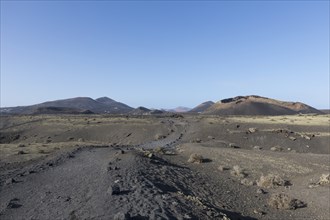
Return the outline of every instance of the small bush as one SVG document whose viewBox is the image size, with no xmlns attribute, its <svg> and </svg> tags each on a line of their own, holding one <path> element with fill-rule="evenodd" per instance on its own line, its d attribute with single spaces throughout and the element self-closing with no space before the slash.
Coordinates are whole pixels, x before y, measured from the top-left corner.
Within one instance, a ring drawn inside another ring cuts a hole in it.
<svg viewBox="0 0 330 220">
<path fill-rule="evenodd" d="M 232 172 L 231 170 L 231 175 L 236 176 L 242 178 L 246 177 L 247 176 L 243 169 L 239 166 L 237 165 L 236 164 L 233 168 Z"/>
<path fill-rule="evenodd" d="M 322 174 L 318 182 L 319 185 L 329 185 L 330 183 L 330 174 Z"/>
<path fill-rule="evenodd" d="M 244 178 L 241 180 L 241 184 L 247 186 L 253 186 L 254 185 L 254 181 L 251 181 L 246 178 Z"/>
<path fill-rule="evenodd" d="M 295 199 L 294 199 L 287 195 L 283 193 L 276 193 L 271 195 L 268 201 L 268 204 L 272 207 L 277 209 L 281 209 L 292 210 L 306 206 L 302 201 Z"/>
<path fill-rule="evenodd" d="M 280 177 L 280 176 L 272 174 L 268 174 L 267 176 L 262 175 L 259 181 L 257 181 L 257 185 L 260 187 L 267 188 L 274 188 L 280 186 L 284 186 L 286 183 L 287 182 Z"/>
<path fill-rule="evenodd" d="M 204 158 L 200 155 L 196 154 L 191 154 L 188 160 L 189 163 L 197 163 L 199 164 L 204 162 Z"/>
</svg>

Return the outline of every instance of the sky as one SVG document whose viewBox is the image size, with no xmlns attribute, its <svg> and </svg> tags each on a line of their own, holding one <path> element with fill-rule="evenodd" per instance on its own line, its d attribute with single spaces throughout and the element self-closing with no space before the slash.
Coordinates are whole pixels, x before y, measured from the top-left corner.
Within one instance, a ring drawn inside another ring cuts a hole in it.
<svg viewBox="0 0 330 220">
<path fill-rule="evenodd" d="M 150 108 L 172 108 L 178 106 L 193 107 L 207 100 L 215 101 L 240 95 L 258 95 L 286 101 L 299 101 L 320 109 L 329 109 L 329 1 L 5 1 L 1 0 L 1 107 L 29 105 L 52 100 L 76 97 L 90 97 L 95 98 L 106 96 L 134 107 L 143 106 Z"/>
</svg>

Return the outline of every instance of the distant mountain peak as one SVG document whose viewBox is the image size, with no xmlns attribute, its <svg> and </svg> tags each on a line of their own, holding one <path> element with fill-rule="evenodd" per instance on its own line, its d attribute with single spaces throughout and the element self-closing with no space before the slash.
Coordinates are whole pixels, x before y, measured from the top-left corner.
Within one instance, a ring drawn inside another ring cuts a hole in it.
<svg viewBox="0 0 330 220">
<path fill-rule="evenodd" d="M 189 112 L 187 111 L 191 110 L 191 108 L 182 106 L 179 106 L 173 109 L 166 109 L 166 111 L 171 112 L 178 113 Z"/>
<path fill-rule="evenodd" d="M 101 102 L 116 102 L 116 101 L 108 97 L 104 96 L 105 97 L 102 97 L 95 99 L 96 101 Z"/>
</svg>

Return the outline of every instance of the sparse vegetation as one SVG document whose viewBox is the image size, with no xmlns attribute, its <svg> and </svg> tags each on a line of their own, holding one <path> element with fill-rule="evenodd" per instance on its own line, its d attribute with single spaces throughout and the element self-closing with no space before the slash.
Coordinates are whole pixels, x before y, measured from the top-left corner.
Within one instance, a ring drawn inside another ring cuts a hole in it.
<svg viewBox="0 0 330 220">
<path fill-rule="evenodd" d="M 204 160 L 203 156 L 199 155 L 195 153 L 193 154 L 191 154 L 188 160 L 189 163 L 197 163 L 199 164 L 204 162 Z"/>
<path fill-rule="evenodd" d="M 280 186 L 284 186 L 286 183 L 286 181 L 282 179 L 279 175 L 269 174 L 266 176 L 262 175 L 259 180 L 258 182 L 257 180 L 257 184 L 259 187 L 268 188 L 274 188 Z"/>
<path fill-rule="evenodd" d="M 302 201 L 292 198 L 286 194 L 282 193 L 276 193 L 271 195 L 268 201 L 268 203 L 272 208 L 281 209 L 292 210 L 306 206 Z"/>
</svg>

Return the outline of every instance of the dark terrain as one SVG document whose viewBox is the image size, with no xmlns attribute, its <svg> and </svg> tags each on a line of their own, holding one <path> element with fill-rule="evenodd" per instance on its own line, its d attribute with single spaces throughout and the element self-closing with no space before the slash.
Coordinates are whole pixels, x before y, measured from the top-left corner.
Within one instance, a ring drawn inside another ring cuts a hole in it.
<svg viewBox="0 0 330 220">
<path fill-rule="evenodd" d="M 221 116 L 185 115 L 181 117 L 162 115 L 111 116 L 109 115 L 41 115 L 1 116 L 0 133 L 0 219 L 329 219 L 329 181 L 320 182 L 320 176 L 329 174 L 329 119 L 329 115 L 257 116 Z M 282 193 L 300 201 L 296 203 L 292 200 L 287 208 L 274 207 L 269 201 L 274 193 Z M 283 181 L 269 186 L 259 179 L 270 174 Z"/>
</svg>

